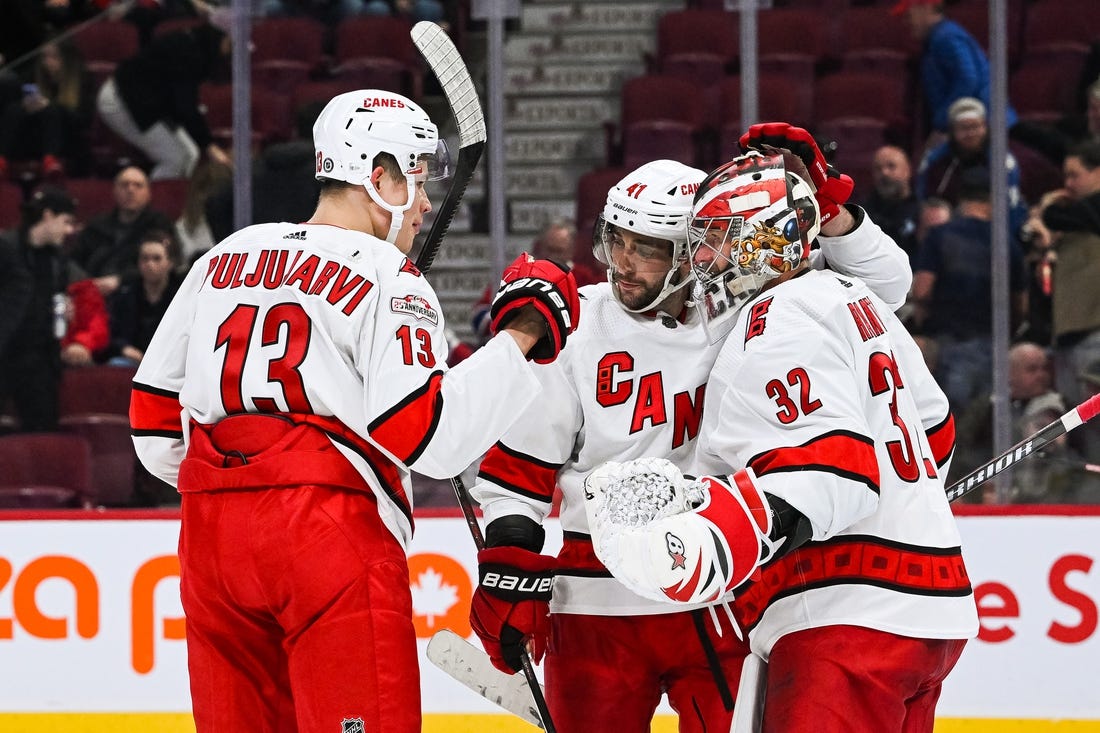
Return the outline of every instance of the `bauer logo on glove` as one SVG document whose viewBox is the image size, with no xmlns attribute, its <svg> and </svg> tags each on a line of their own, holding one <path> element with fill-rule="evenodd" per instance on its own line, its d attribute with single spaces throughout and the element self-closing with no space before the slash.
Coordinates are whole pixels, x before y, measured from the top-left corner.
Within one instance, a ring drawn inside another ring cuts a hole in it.
<svg viewBox="0 0 1100 733">
<path fill-rule="evenodd" d="M 575 331 L 579 315 L 579 298 L 575 279 L 569 269 L 549 260 L 536 259 L 523 252 L 502 273 L 501 283 L 490 309 L 492 331 L 497 334 L 525 306 L 533 306 L 546 322 L 546 333 L 528 353 L 528 357 L 540 363 L 547 363 L 553 360 L 564 346 L 568 335 Z"/>
</svg>

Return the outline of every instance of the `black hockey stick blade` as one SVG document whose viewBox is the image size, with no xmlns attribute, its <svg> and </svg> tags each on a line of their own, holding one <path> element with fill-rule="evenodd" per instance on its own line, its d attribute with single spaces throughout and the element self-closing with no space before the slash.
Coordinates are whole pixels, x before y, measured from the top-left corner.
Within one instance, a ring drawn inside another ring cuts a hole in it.
<svg viewBox="0 0 1100 733">
<path fill-rule="evenodd" d="M 449 189 L 437 212 L 415 264 L 423 273 L 431 268 L 442 241 L 456 213 L 484 149 L 486 138 L 485 121 L 475 88 L 466 66 L 450 38 L 437 24 L 427 21 L 420 21 L 412 28 L 411 35 L 415 45 L 440 83 L 458 127 L 460 142 L 457 161 Z"/>
<path fill-rule="evenodd" d="M 1066 412 L 1061 417 L 972 472 L 955 483 L 946 490 L 948 501 L 954 501 L 980 486 L 1011 466 L 1029 456 L 1040 451 L 1056 439 L 1090 420 L 1100 412 L 1100 394 L 1097 394 Z"/>
</svg>

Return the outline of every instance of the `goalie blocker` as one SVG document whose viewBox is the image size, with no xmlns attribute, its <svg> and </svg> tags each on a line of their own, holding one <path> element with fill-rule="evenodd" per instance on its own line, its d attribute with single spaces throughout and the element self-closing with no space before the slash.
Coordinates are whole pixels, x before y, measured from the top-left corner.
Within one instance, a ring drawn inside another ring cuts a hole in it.
<svg viewBox="0 0 1100 733">
<path fill-rule="evenodd" d="M 648 458 L 624 463 L 606 462 L 586 479 L 586 507 L 596 555 L 613 574 L 635 593 L 656 600 L 689 603 L 714 602 L 747 580 L 764 563 L 805 543 L 812 537 L 808 519 L 784 501 L 758 489 L 752 469 L 742 469 L 731 477 L 686 477 L 666 459 Z"/>
</svg>

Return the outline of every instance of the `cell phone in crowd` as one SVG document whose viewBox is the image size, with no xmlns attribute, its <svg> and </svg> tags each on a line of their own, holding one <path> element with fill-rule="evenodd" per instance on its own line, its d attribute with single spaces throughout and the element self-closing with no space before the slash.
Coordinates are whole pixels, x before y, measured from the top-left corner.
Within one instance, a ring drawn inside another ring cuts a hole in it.
<svg viewBox="0 0 1100 733">
<path fill-rule="evenodd" d="M 39 94 L 39 89 L 37 84 L 33 83 L 27 83 L 22 85 L 22 89 L 24 97 L 37 97 Z"/>
</svg>

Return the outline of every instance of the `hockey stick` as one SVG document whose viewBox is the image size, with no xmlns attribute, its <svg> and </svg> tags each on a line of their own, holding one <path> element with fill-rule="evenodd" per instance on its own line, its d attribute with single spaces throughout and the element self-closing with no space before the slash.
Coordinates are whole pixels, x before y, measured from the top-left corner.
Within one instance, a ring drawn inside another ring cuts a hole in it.
<svg viewBox="0 0 1100 733">
<path fill-rule="evenodd" d="M 433 635 L 427 646 L 427 657 L 437 667 L 481 696 L 533 725 L 542 727 L 538 711 L 533 703 L 533 693 L 525 677 L 520 674 L 506 674 L 494 667 L 485 653 L 452 631 L 445 629 Z"/>
<path fill-rule="evenodd" d="M 472 177 L 484 148 L 486 139 L 486 127 L 480 104 L 473 83 L 466 66 L 450 38 L 438 25 L 429 21 L 420 21 L 412 28 L 411 35 L 414 43 L 439 82 L 458 126 L 460 142 L 458 158 L 449 188 L 439 208 L 415 263 L 419 270 L 426 272 L 430 269 Z"/>
<path fill-rule="evenodd" d="M 413 42 L 438 80 L 454 116 L 459 130 L 460 146 L 458 158 L 450 186 L 439 209 L 415 263 L 419 270 L 426 273 L 431 267 L 478 163 L 486 142 L 486 131 L 484 118 L 471 77 L 453 42 L 439 26 L 429 21 L 420 21 L 411 30 Z M 524 650 L 521 654 L 524 676 L 529 687 L 544 728 L 551 733 L 555 732 L 543 695 L 528 654 Z M 484 538 L 474 513 L 470 499 L 459 477 L 453 477 L 451 483 L 467 521 L 478 551 L 484 548 Z"/>
<path fill-rule="evenodd" d="M 520 656 L 523 675 L 529 688 L 544 729 L 550 733 L 555 733 L 555 729 L 530 657 L 525 649 L 520 649 Z M 484 537 L 474 511 L 471 499 L 464 486 L 460 477 L 453 477 L 450 482 L 463 513 L 478 551 L 484 549 L 485 545 Z"/>
<path fill-rule="evenodd" d="M 1031 436 L 1021 441 L 1005 452 L 976 469 L 946 490 L 948 500 L 952 502 L 987 482 L 995 476 L 1026 457 L 1041 450 L 1056 439 L 1090 420 L 1100 412 L 1100 393 L 1086 400 Z"/>
</svg>

